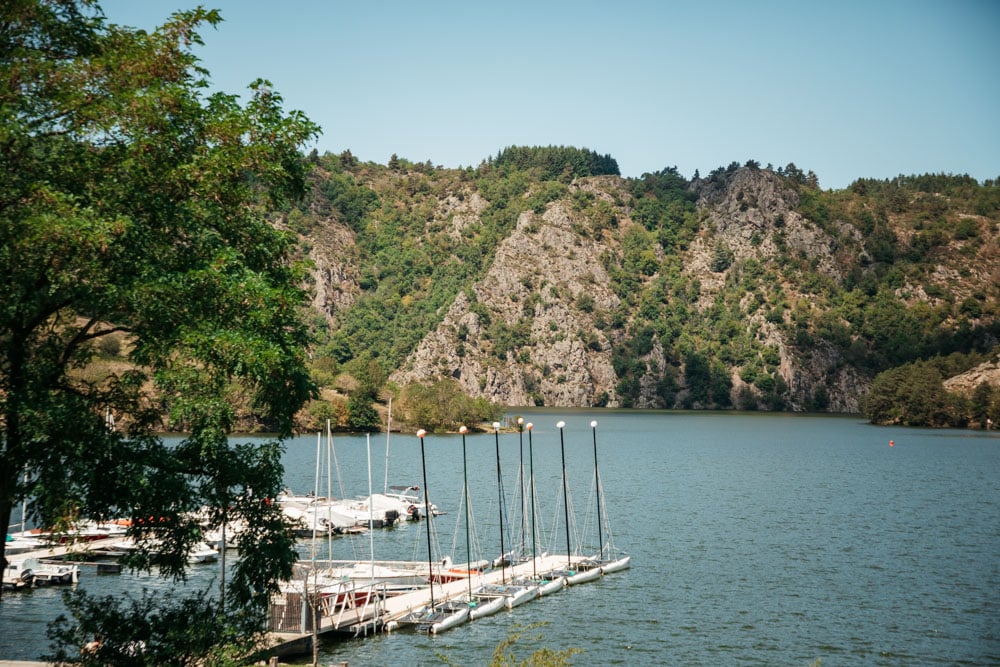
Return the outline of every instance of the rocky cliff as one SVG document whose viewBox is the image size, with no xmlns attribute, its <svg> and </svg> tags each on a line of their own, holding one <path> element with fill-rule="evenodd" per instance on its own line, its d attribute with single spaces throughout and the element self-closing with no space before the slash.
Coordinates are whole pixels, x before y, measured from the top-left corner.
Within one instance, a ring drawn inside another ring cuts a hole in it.
<svg viewBox="0 0 1000 667">
<path fill-rule="evenodd" d="M 663 229 L 635 217 L 640 203 L 634 181 L 612 176 L 577 178 L 559 188 L 533 182 L 516 198 L 501 203 L 508 214 L 516 204 L 516 221 L 487 249 L 479 272 L 470 271 L 467 260 L 451 259 L 470 274 L 421 325 L 427 327 L 402 358 L 386 369 L 397 385 L 453 378 L 466 393 L 505 405 L 677 407 L 724 407 L 855 412 L 881 361 L 891 357 L 889 332 L 879 330 L 877 302 L 893 286 L 893 317 L 929 318 L 927 327 L 955 328 L 969 298 L 979 310 L 961 326 L 972 326 L 995 319 L 1000 262 L 995 219 L 970 212 L 959 212 L 974 223 L 968 234 L 937 240 L 918 271 L 912 263 L 895 275 L 883 243 L 886 237 L 898 246 L 891 257 L 901 257 L 925 232 L 898 206 L 889 212 L 846 192 L 839 200 L 784 174 L 752 165 L 715 172 L 688 182 L 685 196 L 694 202 L 668 244 Z M 406 210 L 422 227 L 398 242 L 410 249 L 457 248 L 483 236 L 500 205 L 490 189 L 468 181 L 466 172 L 437 178 L 430 172 L 386 175 L 370 167 L 356 179 L 379 193 L 382 209 L 369 214 L 367 232 Z M 386 275 L 385 260 L 376 268 L 352 230 L 334 214 L 320 220 L 304 236 L 313 263 L 314 307 L 336 332 L 359 298 L 378 299 L 375 288 L 361 284 L 360 275 Z M 403 316 L 415 299 L 443 298 L 433 289 L 444 259 L 405 286 L 406 296 L 380 300 L 385 317 Z M 539 199 L 546 186 L 556 194 Z M 697 383 L 712 383 L 707 394 Z"/>
</svg>

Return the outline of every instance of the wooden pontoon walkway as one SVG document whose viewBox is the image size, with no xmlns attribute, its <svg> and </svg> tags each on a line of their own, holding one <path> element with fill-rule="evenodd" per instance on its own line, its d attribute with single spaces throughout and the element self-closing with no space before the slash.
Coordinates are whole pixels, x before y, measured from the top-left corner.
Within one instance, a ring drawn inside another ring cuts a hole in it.
<svg viewBox="0 0 1000 667">
<path fill-rule="evenodd" d="M 109 548 L 117 542 L 122 540 L 123 536 L 115 536 L 106 538 L 93 540 L 83 540 L 54 544 L 35 550 L 6 555 L 7 560 L 36 559 L 42 561 L 63 559 L 70 555 L 83 555 L 92 552 L 99 552 L 103 549 Z"/>
<path fill-rule="evenodd" d="M 422 589 L 388 598 L 376 605 L 369 605 L 336 613 L 332 616 L 321 616 L 316 634 L 320 636 L 332 633 L 342 633 L 354 636 L 369 634 L 386 625 L 428 605 L 430 601 L 430 588 Z M 474 588 L 484 585 L 499 584 L 504 580 L 529 577 L 536 571 L 541 577 L 546 573 L 568 568 L 568 558 L 564 555 L 547 555 L 538 557 L 535 565 L 530 561 L 504 568 L 503 573 L 498 569 L 474 576 L 472 584 Z M 312 648 L 312 633 L 271 632 L 268 636 L 268 654 L 286 657 L 310 652 Z M 434 603 L 464 597 L 470 588 L 467 578 L 446 583 L 434 585 Z M 574 564 L 585 559 L 581 556 L 570 558 Z"/>
</svg>

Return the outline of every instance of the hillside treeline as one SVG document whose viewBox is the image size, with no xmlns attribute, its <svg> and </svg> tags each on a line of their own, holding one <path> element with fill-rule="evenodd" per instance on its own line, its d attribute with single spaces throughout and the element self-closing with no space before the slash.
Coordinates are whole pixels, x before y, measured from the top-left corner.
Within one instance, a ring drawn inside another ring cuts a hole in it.
<svg viewBox="0 0 1000 667">
<path fill-rule="evenodd" d="M 336 369 L 330 376 L 366 374 L 373 363 L 385 379 L 400 368 L 422 340 L 440 324 L 448 307 L 461 292 L 471 301 L 492 361 L 500 371 L 541 378 L 545 364 L 533 358 L 537 344 L 527 304 L 520 320 L 500 319 L 489 303 L 477 301 L 474 289 L 523 214 L 539 219 L 552 205 L 564 205 L 575 217 L 578 235 L 604 243 L 607 250 L 594 259 L 607 273 L 619 302 L 613 310 L 600 310 L 584 294 L 572 299 L 572 308 L 592 314 L 594 329 L 572 333 L 594 352 L 609 355 L 617 379 L 591 403 L 638 407 L 824 411 L 858 404 L 881 373 L 934 358 L 988 353 L 998 340 L 996 251 L 1000 196 L 997 180 L 980 183 L 965 175 L 928 174 L 883 180 L 859 179 L 842 191 L 821 190 L 816 175 L 791 164 L 777 168 L 752 161 L 731 164 L 690 180 L 671 167 L 633 179 L 620 179 L 614 159 L 588 151 L 561 147 L 508 147 L 476 168 L 453 170 L 396 158 L 391 167 L 359 162 L 350 153 L 314 155 L 313 195 L 304 205 L 283 215 L 315 255 L 323 227 L 342 224 L 353 232 L 353 243 L 341 257 L 356 277 L 349 301 L 316 315 L 314 358 Z M 848 388 L 821 369 L 806 381 L 794 380 L 786 369 L 792 364 L 850 370 L 856 383 Z M 826 244 L 814 249 L 797 242 L 797 223 Z M 454 355 L 472 354 L 482 341 L 460 337 Z M 704 273 L 693 270 L 700 253 L 708 253 Z M 532 403 L 544 406 L 546 397 L 539 391 Z M 771 210 L 762 224 L 752 214 Z M 382 387 L 401 396 L 403 387 Z M 455 223 L 464 208 L 474 211 Z"/>
</svg>

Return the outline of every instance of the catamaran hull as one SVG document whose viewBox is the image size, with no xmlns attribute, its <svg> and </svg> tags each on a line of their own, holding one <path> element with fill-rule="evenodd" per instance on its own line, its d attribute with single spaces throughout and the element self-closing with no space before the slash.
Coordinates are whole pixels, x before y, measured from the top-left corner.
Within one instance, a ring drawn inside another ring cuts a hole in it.
<svg viewBox="0 0 1000 667">
<path fill-rule="evenodd" d="M 595 567 L 595 568 L 579 571 L 572 575 L 567 577 L 567 583 L 570 585 L 574 585 L 589 582 L 598 579 L 602 575 L 602 571 L 600 567 Z"/>
<path fill-rule="evenodd" d="M 616 572 L 630 568 L 630 556 L 625 556 L 625 557 L 603 564 L 600 569 L 605 574 Z"/>
<path fill-rule="evenodd" d="M 477 604 L 470 611 L 470 616 L 473 620 L 489 616 L 495 614 L 505 607 L 505 598 L 501 596 L 489 598 L 481 598 Z"/>
<path fill-rule="evenodd" d="M 438 634 L 465 622 L 469 620 L 470 616 L 470 609 L 466 607 L 452 613 L 443 620 L 430 625 L 429 630 L 430 634 Z"/>
<path fill-rule="evenodd" d="M 508 609 L 512 609 L 539 596 L 539 586 L 531 586 L 522 588 L 512 593 L 504 595 L 505 605 Z"/>
<path fill-rule="evenodd" d="M 544 596 L 552 594 L 561 590 L 567 585 L 566 577 L 560 576 L 539 585 L 539 596 Z"/>
</svg>

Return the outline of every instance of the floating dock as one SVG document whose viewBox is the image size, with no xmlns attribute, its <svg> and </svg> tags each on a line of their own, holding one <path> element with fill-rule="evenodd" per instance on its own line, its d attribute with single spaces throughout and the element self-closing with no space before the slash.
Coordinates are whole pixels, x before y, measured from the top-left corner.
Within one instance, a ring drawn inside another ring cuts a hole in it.
<svg viewBox="0 0 1000 667">
<path fill-rule="evenodd" d="M 431 594 L 430 586 L 358 606 L 352 609 L 338 609 L 331 615 L 323 614 L 319 616 L 315 636 L 321 637 L 333 634 L 341 634 L 356 637 L 374 633 L 386 626 L 430 604 Z M 516 565 L 490 571 L 472 576 L 473 589 L 485 585 L 495 585 L 507 581 L 531 577 L 536 571 L 539 576 L 566 569 L 586 559 L 582 556 L 546 555 Z M 266 654 L 283 658 L 312 652 L 313 634 L 308 613 L 303 613 L 300 605 L 288 611 L 293 617 L 300 616 L 302 629 L 297 632 L 268 632 Z M 463 578 L 445 583 L 434 583 L 433 590 L 435 603 L 462 598 L 469 593 L 469 580 Z M 275 610 L 272 606 L 272 621 Z"/>
<path fill-rule="evenodd" d="M 36 559 L 40 561 L 63 559 L 70 555 L 84 555 L 93 552 L 100 552 L 104 549 L 109 548 L 117 542 L 121 541 L 122 536 L 116 536 L 100 539 L 61 543 L 33 550 L 7 555 L 8 560 Z"/>
</svg>

